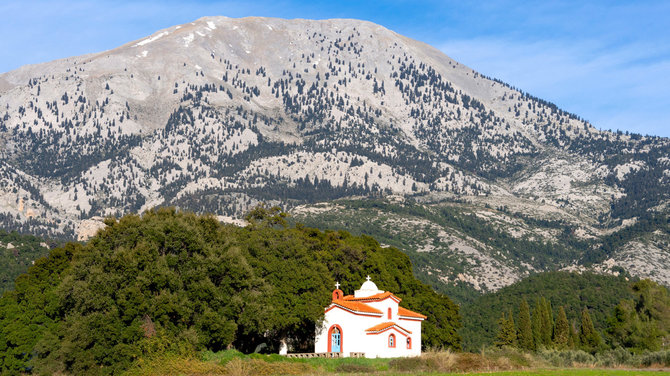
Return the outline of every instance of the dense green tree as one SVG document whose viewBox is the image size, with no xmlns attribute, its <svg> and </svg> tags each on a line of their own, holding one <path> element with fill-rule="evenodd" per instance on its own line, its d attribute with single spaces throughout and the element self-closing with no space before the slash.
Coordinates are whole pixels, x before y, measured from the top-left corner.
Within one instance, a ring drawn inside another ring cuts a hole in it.
<svg viewBox="0 0 670 376">
<path fill-rule="evenodd" d="M 544 297 L 541 298 L 542 314 L 541 335 L 542 339 L 542 343 L 546 346 L 552 346 L 553 329 L 554 323 L 553 314 L 550 301 Z"/>
<path fill-rule="evenodd" d="M 495 345 L 499 347 L 504 347 L 506 346 L 513 347 L 517 346 L 517 332 L 515 326 L 512 311 L 507 314 L 503 312 L 498 322 L 499 328 L 496 337 Z"/>
<path fill-rule="evenodd" d="M 632 285 L 632 289 L 635 294 L 635 299 L 622 300 L 614 309 L 612 315 L 609 319 L 606 334 L 613 346 L 619 346 L 632 349 L 634 352 L 657 351 L 664 347 L 664 343 L 670 343 L 670 297 L 666 288 L 648 280 L 642 280 Z"/>
<path fill-rule="evenodd" d="M 561 349 L 565 349 L 568 345 L 569 340 L 571 335 L 570 330 L 570 326 L 564 309 L 561 305 L 559 308 L 558 316 L 556 320 L 554 334 L 553 342 L 556 348 Z"/>
<path fill-rule="evenodd" d="M 530 350 L 534 350 L 535 348 L 533 336 L 532 326 L 531 322 L 530 309 L 529 305 L 525 298 L 523 298 L 520 305 L 519 309 L 518 330 L 518 344 L 521 349 Z"/>
<path fill-rule="evenodd" d="M 568 348 L 572 349 L 576 348 L 579 343 L 579 337 L 578 333 L 576 329 L 577 326 L 576 321 L 574 321 L 570 323 L 569 328 L 569 336 L 567 346 Z"/>
<path fill-rule="evenodd" d="M 548 272 L 530 276 L 495 292 L 486 294 L 477 298 L 474 302 L 462 305 L 463 327 L 461 331 L 463 338 L 463 345 L 466 350 L 477 351 L 483 346 L 493 344 L 497 328 L 497 320 L 502 312 L 519 306 L 520 297 L 526 297 L 531 306 L 531 321 L 534 334 L 539 336 L 539 323 L 540 316 L 536 315 L 538 305 L 534 300 L 543 296 L 555 306 L 563 306 L 569 321 L 580 319 L 581 309 L 587 301 L 594 325 L 598 328 L 605 328 L 607 324 L 607 319 L 611 314 L 615 306 L 623 299 L 634 299 L 634 294 L 630 287 L 632 283 L 623 276 L 602 275 L 589 273 Z M 535 341 L 536 346 L 542 345 L 542 341 Z"/>
<path fill-rule="evenodd" d="M 542 333 L 543 311 L 543 306 L 540 298 L 538 297 L 536 300 L 532 315 L 532 327 L 533 337 L 534 343 L 536 348 L 538 348 L 542 345 L 544 345 Z"/>
<path fill-rule="evenodd" d="M 16 289 L 5 294 L 0 300 L 0 370 L 4 373 L 21 373 L 27 370 L 49 374 L 113 374 L 129 367 L 139 356 L 169 351 L 188 352 L 209 349 L 214 351 L 231 347 L 250 352 L 263 343 L 274 351 L 284 339 L 297 351 L 311 351 L 316 326 L 323 317 L 323 308 L 329 304 L 333 282 L 339 279 L 344 289 L 354 291 L 369 273 L 380 287 L 398 294 L 406 307 L 429 315 L 423 326 L 422 343 L 426 346 L 443 346 L 460 349 L 458 307 L 445 296 L 436 293 L 413 277 L 408 257 L 395 248 L 382 248 L 373 238 L 353 236 L 343 231 L 324 232 L 302 226 L 283 228 L 281 214 L 273 211 L 256 216 L 254 225 L 244 228 L 221 224 L 212 216 L 197 216 L 165 208 L 146 212 L 143 216 L 128 215 L 116 220 L 108 217 L 106 228 L 84 245 L 71 244 L 52 250 L 47 258 L 41 259 L 16 281 Z"/>
<path fill-rule="evenodd" d="M 580 347 L 585 351 L 592 353 L 594 353 L 600 349 L 603 345 L 602 339 L 598 332 L 595 329 L 587 308 L 584 308 L 582 312 L 581 319 L 581 323 L 579 337 Z"/>
</svg>

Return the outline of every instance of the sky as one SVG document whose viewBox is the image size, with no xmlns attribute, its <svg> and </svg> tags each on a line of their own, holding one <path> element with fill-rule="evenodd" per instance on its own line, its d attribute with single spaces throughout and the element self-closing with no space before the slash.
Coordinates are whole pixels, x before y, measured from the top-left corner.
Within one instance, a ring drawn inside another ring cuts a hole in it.
<svg viewBox="0 0 670 376">
<path fill-rule="evenodd" d="M 324 19 L 329 18 L 353 18 L 371 21 L 404 35 L 430 44 L 456 60 L 488 76 L 500 79 L 533 95 L 555 103 L 561 108 L 581 116 L 598 128 L 670 137 L 670 14 L 670 0 L 615 1 L 577 1 L 446 0 L 440 1 L 305 1 L 133 0 L 98 1 L 70 0 L 0 0 L 0 72 L 10 71 L 21 66 L 110 49 L 151 34 L 160 29 L 189 22 L 201 17 L 221 15 L 231 17 L 262 16 L 270 17 Z"/>
</svg>

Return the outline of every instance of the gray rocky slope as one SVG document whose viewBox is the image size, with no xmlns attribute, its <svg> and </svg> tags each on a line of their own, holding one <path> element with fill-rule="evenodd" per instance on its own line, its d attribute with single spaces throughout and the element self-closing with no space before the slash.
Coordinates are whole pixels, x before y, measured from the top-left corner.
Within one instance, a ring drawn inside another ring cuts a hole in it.
<svg viewBox="0 0 670 376">
<path fill-rule="evenodd" d="M 644 219 L 655 224 L 592 261 L 607 267 L 620 265 L 633 272 L 670 283 L 667 219 L 670 185 L 669 139 L 600 131 L 578 117 L 496 80 L 485 77 L 429 46 L 368 22 L 353 20 L 298 20 L 209 17 L 163 30 L 112 50 L 25 67 L 0 75 L 0 220 L 3 227 L 50 236 L 74 237 L 96 230 L 99 217 L 142 211 L 158 205 L 171 205 L 234 220 L 260 201 L 278 203 L 301 214 L 313 212 L 308 205 L 346 197 L 408 197 L 427 204 L 459 199 L 493 222 L 510 222 L 509 215 L 487 209 L 504 207 L 533 218 L 560 220 L 571 225 L 575 239 L 597 239 Z M 438 272 L 489 290 L 505 285 L 534 269 L 531 261 L 496 252 L 463 235 L 459 240 L 435 241 L 435 245 L 414 245 L 416 251 L 449 250 L 457 243 L 463 258 L 497 259 L 479 262 L 489 267 Z M 505 226 L 512 233 L 528 231 L 541 239 L 543 229 Z M 579 267 L 569 262 L 557 267 Z"/>
</svg>

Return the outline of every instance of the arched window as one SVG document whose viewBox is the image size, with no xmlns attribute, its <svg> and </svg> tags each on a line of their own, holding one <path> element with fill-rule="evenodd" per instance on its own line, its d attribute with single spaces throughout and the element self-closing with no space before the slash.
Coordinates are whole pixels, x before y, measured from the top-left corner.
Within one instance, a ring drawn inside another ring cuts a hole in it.
<svg viewBox="0 0 670 376">
<path fill-rule="evenodd" d="M 412 348 L 411 345 L 412 347 L 411 341 L 411 337 L 407 337 L 407 349 L 411 349 Z"/>
<path fill-rule="evenodd" d="M 392 310 L 389 306 L 388 311 L 388 319 L 392 319 Z"/>
<path fill-rule="evenodd" d="M 390 334 L 388 340 L 388 344 L 389 348 L 395 348 L 396 346 L 395 340 L 395 336 L 394 334 Z"/>
</svg>

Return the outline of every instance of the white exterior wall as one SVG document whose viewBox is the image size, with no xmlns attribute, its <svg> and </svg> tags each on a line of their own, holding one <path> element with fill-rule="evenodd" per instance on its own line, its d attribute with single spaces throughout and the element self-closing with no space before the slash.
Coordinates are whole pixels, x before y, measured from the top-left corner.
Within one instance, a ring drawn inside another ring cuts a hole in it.
<svg viewBox="0 0 670 376">
<path fill-rule="evenodd" d="M 331 326 L 336 324 L 342 328 L 341 340 L 343 355 L 348 358 L 350 352 L 364 352 L 368 358 L 383 357 L 394 357 L 417 356 L 421 355 L 421 321 L 401 319 L 397 316 L 398 310 L 398 303 L 389 298 L 379 302 L 365 303 L 383 312 L 382 316 L 371 316 L 356 314 L 336 307 L 327 312 L 321 330 L 317 330 L 315 341 L 315 353 L 327 352 L 329 340 L 328 331 Z M 366 329 L 392 320 L 399 326 L 412 332 L 408 335 L 412 338 L 412 349 L 407 350 L 406 341 L 406 336 L 394 329 L 387 330 L 377 334 L 367 334 Z M 388 337 L 393 332 L 396 337 L 396 348 L 388 348 Z M 392 319 L 388 320 L 387 311 L 388 307 L 392 307 Z"/>
<path fill-rule="evenodd" d="M 412 346 L 411 350 L 407 350 L 407 356 L 417 356 L 421 355 L 421 344 L 422 346 L 421 337 L 421 327 L 422 321 L 418 320 L 414 320 L 404 319 L 400 318 L 396 323 L 398 325 L 407 330 L 411 331 Z M 406 349 L 406 342 L 403 347 Z"/>
<path fill-rule="evenodd" d="M 382 301 L 370 302 L 366 302 L 364 303 L 376 309 L 380 310 L 383 314 L 381 321 L 377 322 L 377 324 L 384 322 L 392 321 L 397 323 L 398 319 L 398 304 L 392 298 L 388 298 Z M 387 314 L 388 308 L 391 308 L 392 314 L 391 320 L 389 319 Z"/>
<path fill-rule="evenodd" d="M 327 352 L 330 339 L 328 336 L 328 331 L 331 326 L 335 324 L 339 325 L 342 329 L 341 338 L 342 351 L 346 357 L 351 352 L 365 352 L 372 348 L 372 344 L 368 343 L 368 339 L 365 334 L 365 329 L 369 328 L 382 322 L 380 317 L 376 316 L 366 316 L 352 313 L 344 310 L 337 306 L 326 313 L 321 333 L 317 333 L 315 343 L 315 352 Z"/>
</svg>

